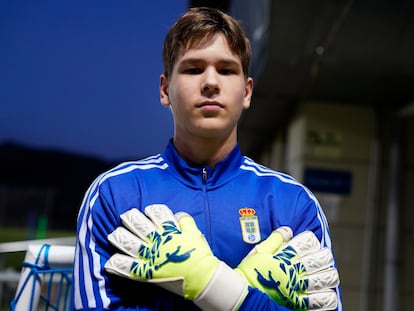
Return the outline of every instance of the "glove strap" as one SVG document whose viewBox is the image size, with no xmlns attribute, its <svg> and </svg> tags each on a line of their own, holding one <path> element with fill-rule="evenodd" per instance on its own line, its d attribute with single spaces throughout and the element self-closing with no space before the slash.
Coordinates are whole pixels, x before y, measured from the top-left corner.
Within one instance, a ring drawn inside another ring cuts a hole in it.
<svg viewBox="0 0 414 311">
<path fill-rule="evenodd" d="M 238 309 L 248 294 L 248 283 L 242 276 L 223 262 L 220 262 L 213 276 L 205 288 L 200 294 L 199 296 L 194 299 L 194 303 L 203 310 L 208 310 L 233 311 Z"/>
</svg>

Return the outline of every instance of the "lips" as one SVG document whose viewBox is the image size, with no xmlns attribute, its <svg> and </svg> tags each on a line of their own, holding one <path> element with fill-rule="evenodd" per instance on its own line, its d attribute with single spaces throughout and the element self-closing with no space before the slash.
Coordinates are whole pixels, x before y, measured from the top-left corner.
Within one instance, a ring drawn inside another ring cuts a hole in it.
<svg viewBox="0 0 414 311">
<path fill-rule="evenodd" d="M 217 109 L 220 108 L 224 108 L 224 106 L 220 103 L 216 101 L 206 101 L 201 103 L 196 106 L 198 108 L 213 108 Z"/>
</svg>

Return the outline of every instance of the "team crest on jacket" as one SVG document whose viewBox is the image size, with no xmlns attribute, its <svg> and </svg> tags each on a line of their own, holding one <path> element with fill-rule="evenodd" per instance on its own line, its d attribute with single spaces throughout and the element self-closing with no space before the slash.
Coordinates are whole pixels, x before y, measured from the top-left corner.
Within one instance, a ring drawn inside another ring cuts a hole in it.
<svg viewBox="0 0 414 311">
<path fill-rule="evenodd" d="M 242 234 L 243 241 L 247 243 L 252 244 L 258 243 L 261 239 L 258 217 L 255 215 L 256 211 L 252 208 L 245 207 L 240 209 L 239 208 L 241 230 Z"/>
</svg>

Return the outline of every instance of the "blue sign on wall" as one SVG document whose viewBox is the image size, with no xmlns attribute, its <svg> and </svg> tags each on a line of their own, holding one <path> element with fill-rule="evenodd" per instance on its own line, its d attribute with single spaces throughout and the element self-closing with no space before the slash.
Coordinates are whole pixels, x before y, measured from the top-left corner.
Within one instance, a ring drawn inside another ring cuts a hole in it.
<svg viewBox="0 0 414 311">
<path fill-rule="evenodd" d="M 352 174 L 348 171 L 332 170 L 324 169 L 306 168 L 304 172 L 304 182 L 305 186 L 309 188 L 312 192 L 333 193 L 333 194 L 348 195 L 351 193 L 352 179 Z"/>
</svg>

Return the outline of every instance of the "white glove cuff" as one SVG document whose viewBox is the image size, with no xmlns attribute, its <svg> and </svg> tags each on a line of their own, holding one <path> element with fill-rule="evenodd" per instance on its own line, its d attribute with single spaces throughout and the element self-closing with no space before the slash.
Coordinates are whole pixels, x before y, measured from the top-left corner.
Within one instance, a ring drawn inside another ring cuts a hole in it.
<svg viewBox="0 0 414 311">
<path fill-rule="evenodd" d="M 203 310 L 209 310 L 232 311 L 238 309 L 248 293 L 248 285 L 247 280 L 242 277 L 239 273 L 232 269 L 223 262 L 219 262 L 219 265 L 210 281 L 200 295 L 194 299 L 194 303 Z"/>
</svg>

